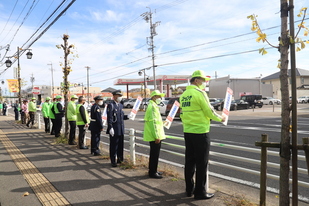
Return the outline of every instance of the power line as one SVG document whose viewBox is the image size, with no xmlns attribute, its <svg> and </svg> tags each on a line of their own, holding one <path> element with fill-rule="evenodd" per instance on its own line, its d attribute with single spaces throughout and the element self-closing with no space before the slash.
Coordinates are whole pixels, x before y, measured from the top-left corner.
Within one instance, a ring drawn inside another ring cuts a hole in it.
<svg viewBox="0 0 309 206">
<path fill-rule="evenodd" d="M 13 13 L 18 2 L 18 0 L 16 0 L 16 1 L 13 8 L 7 21 L 5 25 L 0 33 L 0 36 L 2 34 L 6 27 L 11 18 L 12 14 Z"/>
</svg>

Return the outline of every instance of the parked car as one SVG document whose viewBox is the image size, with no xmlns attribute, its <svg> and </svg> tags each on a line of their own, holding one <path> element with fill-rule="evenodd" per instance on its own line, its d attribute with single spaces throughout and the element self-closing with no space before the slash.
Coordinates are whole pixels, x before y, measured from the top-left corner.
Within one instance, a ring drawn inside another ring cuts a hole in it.
<svg viewBox="0 0 309 206">
<path fill-rule="evenodd" d="M 170 100 L 165 100 L 161 101 L 161 103 L 157 106 L 159 106 L 160 114 L 162 115 L 166 115 L 166 107 L 169 101 Z"/>
<path fill-rule="evenodd" d="M 175 101 L 178 101 L 179 103 L 179 98 L 170 98 L 170 99 L 167 104 L 165 113 L 166 117 L 169 113 Z M 175 116 L 178 117 L 180 117 L 180 108 L 179 108 Z"/>
<path fill-rule="evenodd" d="M 309 96 L 302 96 L 298 98 L 297 101 L 299 103 L 308 103 L 309 101 Z"/>
<path fill-rule="evenodd" d="M 262 100 L 261 100 L 263 103 L 263 105 L 271 105 L 275 104 L 280 105 L 281 104 L 281 100 L 273 98 L 274 97 L 262 97 Z"/>
<path fill-rule="evenodd" d="M 211 101 L 211 99 L 209 99 L 210 101 L 210 103 L 214 108 L 215 109 L 219 111 L 222 111 L 224 104 L 223 106 L 224 102 L 224 99 L 222 98 L 217 98 L 219 99 L 215 99 L 215 101 Z"/>
<path fill-rule="evenodd" d="M 136 101 L 136 99 L 132 99 L 128 101 L 123 104 L 124 107 L 127 108 L 133 108 L 134 105 Z"/>
<path fill-rule="evenodd" d="M 257 107 L 262 108 L 263 104 L 262 100 L 261 102 L 262 96 L 263 95 L 244 95 L 243 97 L 242 95 L 240 99 L 248 103 L 250 107 L 254 107 L 253 108 Z"/>
<path fill-rule="evenodd" d="M 222 111 L 224 107 L 224 99 L 222 98 L 217 99 L 215 102 L 213 102 L 210 103 L 214 108 L 215 109 L 218 111 Z M 230 110 L 237 110 L 237 103 L 234 102 L 236 101 L 232 101 L 230 106 Z"/>
<path fill-rule="evenodd" d="M 142 109 L 146 110 L 149 103 L 150 98 L 143 98 L 142 102 L 140 106 L 140 109 Z"/>
<path fill-rule="evenodd" d="M 248 102 L 246 102 L 240 99 L 236 100 L 233 100 L 232 103 L 236 104 L 236 108 L 237 110 L 244 109 L 249 109 L 249 105 Z"/>
<path fill-rule="evenodd" d="M 216 98 L 209 98 L 210 103 L 211 102 L 214 102 L 218 99 Z"/>
</svg>

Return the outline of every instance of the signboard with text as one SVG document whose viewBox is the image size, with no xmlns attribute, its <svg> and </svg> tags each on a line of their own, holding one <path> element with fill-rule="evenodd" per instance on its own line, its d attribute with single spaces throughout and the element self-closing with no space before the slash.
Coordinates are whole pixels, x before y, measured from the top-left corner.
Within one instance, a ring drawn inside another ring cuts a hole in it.
<svg viewBox="0 0 309 206">
<path fill-rule="evenodd" d="M 233 90 L 228 87 L 227 90 L 225 98 L 224 105 L 222 113 L 222 117 L 223 116 L 226 118 L 224 122 L 223 121 L 223 125 L 225 125 L 226 126 L 228 121 L 229 113 L 232 100 L 233 96 Z"/>
</svg>

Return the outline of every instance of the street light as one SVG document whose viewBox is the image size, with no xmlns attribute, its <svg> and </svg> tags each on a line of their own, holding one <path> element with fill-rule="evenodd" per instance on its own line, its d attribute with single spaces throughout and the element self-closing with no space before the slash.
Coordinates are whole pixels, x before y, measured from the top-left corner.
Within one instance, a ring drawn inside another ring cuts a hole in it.
<svg viewBox="0 0 309 206">
<path fill-rule="evenodd" d="M 18 84 L 19 90 L 18 94 L 19 104 L 21 104 L 21 86 L 20 69 L 20 60 L 19 62 L 20 51 L 23 51 L 30 50 L 26 53 L 27 59 L 32 59 L 33 53 L 32 55 L 31 49 L 24 49 L 17 47 L 17 53 L 18 69 Z M 12 62 L 9 58 L 15 57 L 13 56 L 11 57 L 6 57 L 8 58 L 5 62 L 5 63 L 7 67 L 11 67 L 12 66 Z"/>
</svg>

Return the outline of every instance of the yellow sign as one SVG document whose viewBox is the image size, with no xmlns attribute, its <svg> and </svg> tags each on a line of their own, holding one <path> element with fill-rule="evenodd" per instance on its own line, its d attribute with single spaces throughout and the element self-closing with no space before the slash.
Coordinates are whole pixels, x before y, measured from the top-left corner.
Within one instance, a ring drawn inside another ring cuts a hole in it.
<svg viewBox="0 0 309 206">
<path fill-rule="evenodd" d="M 7 80 L 9 91 L 10 92 L 16 93 L 19 92 L 19 87 L 18 80 L 16 79 L 7 79 Z"/>
</svg>

